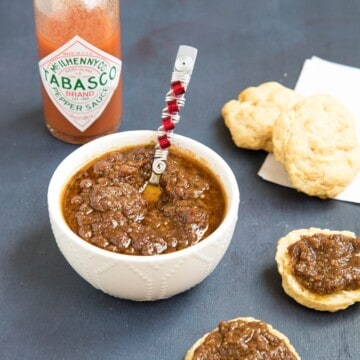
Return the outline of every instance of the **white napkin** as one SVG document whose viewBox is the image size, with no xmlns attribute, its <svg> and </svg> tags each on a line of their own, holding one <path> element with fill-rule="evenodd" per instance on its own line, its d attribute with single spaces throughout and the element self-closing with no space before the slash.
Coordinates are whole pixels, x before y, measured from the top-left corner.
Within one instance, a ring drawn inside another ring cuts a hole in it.
<svg viewBox="0 0 360 360">
<path fill-rule="evenodd" d="M 357 135 L 360 140 L 360 103 L 359 99 L 360 89 L 360 69 L 344 65 L 333 63 L 313 56 L 311 59 L 307 59 L 304 64 L 294 91 L 305 96 L 317 94 L 329 94 L 335 97 L 347 107 L 349 111 L 353 113 L 357 120 Z M 287 174 L 280 162 L 276 161 L 274 155 L 270 153 L 257 174 L 263 179 L 283 186 L 292 187 Z M 360 173 L 352 183 L 342 192 L 335 199 L 349 202 L 360 203 Z"/>
</svg>

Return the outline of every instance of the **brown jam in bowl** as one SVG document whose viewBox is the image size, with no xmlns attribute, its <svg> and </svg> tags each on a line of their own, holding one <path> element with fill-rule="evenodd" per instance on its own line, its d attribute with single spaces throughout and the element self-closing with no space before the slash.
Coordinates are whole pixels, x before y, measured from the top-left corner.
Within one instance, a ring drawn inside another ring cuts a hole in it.
<svg viewBox="0 0 360 360">
<path fill-rule="evenodd" d="M 360 288 L 360 238 L 353 238 L 345 236 L 341 234 L 332 234 L 328 235 L 319 233 L 311 236 L 302 236 L 300 240 L 288 247 L 288 253 L 290 257 L 291 268 L 292 272 L 298 281 L 307 289 L 317 294 L 324 295 L 335 293 L 344 290 L 354 290 Z"/>
<path fill-rule="evenodd" d="M 63 199 L 63 215 L 70 228 L 85 241 L 104 249 L 114 252 L 131 255 L 153 255 L 169 253 L 194 245 L 208 236 L 219 226 L 223 219 L 226 207 L 224 192 L 216 176 L 205 166 L 188 154 L 172 149 L 169 153 L 166 169 L 161 178 L 160 184 L 163 191 L 160 200 L 155 204 L 148 203 L 139 191 L 150 176 L 154 149 L 153 145 L 146 145 L 127 148 L 105 154 L 84 167 L 70 180 L 65 189 Z"/>
</svg>

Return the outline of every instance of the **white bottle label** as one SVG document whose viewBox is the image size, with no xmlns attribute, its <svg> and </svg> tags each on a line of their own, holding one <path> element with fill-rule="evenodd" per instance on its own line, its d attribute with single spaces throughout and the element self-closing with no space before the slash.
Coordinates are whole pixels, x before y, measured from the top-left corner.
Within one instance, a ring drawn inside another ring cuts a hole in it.
<svg viewBox="0 0 360 360">
<path fill-rule="evenodd" d="M 122 64 L 121 60 L 97 48 L 78 36 L 76 36 L 59 48 L 39 61 L 39 66 L 42 82 L 50 98 L 59 111 L 63 114 L 65 118 L 79 130 L 83 132 L 97 120 L 108 104 L 119 82 Z"/>
</svg>

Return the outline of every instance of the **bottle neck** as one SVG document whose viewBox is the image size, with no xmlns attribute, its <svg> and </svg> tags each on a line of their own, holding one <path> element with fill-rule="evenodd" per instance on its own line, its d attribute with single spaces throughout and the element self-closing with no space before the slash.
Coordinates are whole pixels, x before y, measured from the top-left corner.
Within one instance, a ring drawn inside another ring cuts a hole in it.
<svg viewBox="0 0 360 360">
<path fill-rule="evenodd" d="M 55 1 L 46 1 L 47 5 L 42 0 L 35 0 L 35 19 L 37 35 L 50 42 L 55 46 L 61 46 L 73 37 L 77 35 L 96 46 L 101 46 L 101 43 L 105 42 L 120 30 L 119 13 L 119 2 L 106 0 L 87 0 Z"/>
</svg>

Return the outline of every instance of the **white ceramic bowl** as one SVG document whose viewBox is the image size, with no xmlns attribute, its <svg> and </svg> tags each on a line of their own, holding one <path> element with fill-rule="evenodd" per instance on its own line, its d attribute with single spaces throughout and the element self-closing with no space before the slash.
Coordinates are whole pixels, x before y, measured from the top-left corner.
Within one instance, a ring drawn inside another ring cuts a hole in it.
<svg viewBox="0 0 360 360">
<path fill-rule="evenodd" d="M 223 159 L 213 151 L 199 142 L 183 136 L 175 135 L 172 141 L 173 145 L 179 148 L 190 150 L 195 156 L 203 161 L 218 177 L 223 186 L 227 199 L 227 207 L 224 219 L 220 226 L 208 237 L 194 246 L 172 253 L 153 256 L 133 256 L 120 254 L 101 249 L 85 241 L 75 234 L 67 225 L 62 214 L 61 203 L 64 188 L 72 176 L 86 164 L 96 157 L 109 151 L 133 145 L 142 145 L 156 140 L 156 132 L 150 131 L 128 131 L 105 136 L 81 146 L 62 161 L 52 176 L 48 190 L 48 206 L 51 225 L 57 243 L 62 253 L 69 263 L 82 277 L 96 288 L 106 293 L 120 298 L 143 301 L 167 298 L 191 288 L 202 281 L 211 273 L 222 258 L 231 240 L 237 220 L 239 203 L 239 189 L 233 172 Z"/>
</svg>

